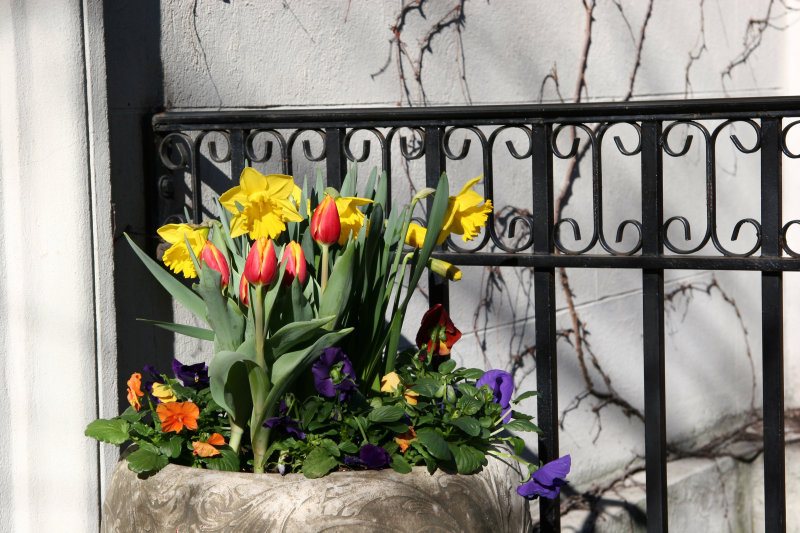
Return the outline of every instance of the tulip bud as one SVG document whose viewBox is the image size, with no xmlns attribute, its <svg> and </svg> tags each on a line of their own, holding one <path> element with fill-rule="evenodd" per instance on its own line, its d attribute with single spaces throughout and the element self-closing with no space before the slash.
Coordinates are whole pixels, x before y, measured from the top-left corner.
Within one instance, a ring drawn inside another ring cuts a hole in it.
<svg viewBox="0 0 800 533">
<path fill-rule="evenodd" d="M 239 299 L 245 306 L 249 306 L 249 294 L 248 296 L 249 288 L 249 284 L 246 278 L 243 274 L 240 279 L 239 292 Z"/>
<path fill-rule="evenodd" d="M 200 258 L 206 265 L 221 274 L 221 287 L 227 287 L 229 282 L 230 274 L 228 263 L 224 256 L 217 247 L 212 244 L 211 241 L 206 241 L 201 251 Z"/>
<path fill-rule="evenodd" d="M 337 208 L 334 200 L 330 195 L 326 195 L 323 201 L 318 205 L 313 214 L 310 228 L 313 239 L 321 245 L 329 245 L 338 241 L 341 230 L 341 224 Z"/>
<path fill-rule="evenodd" d="M 244 271 L 244 276 L 250 284 L 257 285 L 269 285 L 274 282 L 278 274 L 278 267 L 276 254 L 272 241 L 264 237 L 260 237 L 254 243 L 246 260 Z"/>
<path fill-rule="evenodd" d="M 296 277 L 302 286 L 307 278 L 307 267 L 303 250 L 300 244 L 295 241 L 291 241 L 284 250 L 281 264 L 286 264 L 282 285 L 290 285 Z"/>
</svg>

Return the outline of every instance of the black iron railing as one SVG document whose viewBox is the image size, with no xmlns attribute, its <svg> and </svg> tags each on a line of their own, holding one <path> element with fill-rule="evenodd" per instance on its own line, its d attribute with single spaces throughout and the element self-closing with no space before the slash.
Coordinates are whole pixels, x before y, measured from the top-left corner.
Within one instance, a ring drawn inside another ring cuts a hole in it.
<svg viewBox="0 0 800 533">
<path fill-rule="evenodd" d="M 373 158 L 391 178 L 399 165 L 424 158 L 426 184 L 433 187 L 449 161 L 464 159 L 474 147 L 485 175 L 483 196 L 494 199 L 496 185 L 510 186 L 495 178 L 495 156 L 503 147 L 514 160 L 530 162 L 529 202 L 503 221 L 491 217 L 476 246 L 465 250 L 448 240 L 438 256 L 458 265 L 516 266 L 533 268 L 538 402 L 538 422 L 545 434 L 539 439 L 539 457 L 546 462 L 558 457 L 558 424 L 555 309 L 555 269 L 560 267 L 641 269 L 643 310 L 647 531 L 667 531 L 664 292 L 664 271 L 674 269 L 761 271 L 764 447 L 766 531 L 785 532 L 782 272 L 800 270 L 800 254 L 787 243 L 787 232 L 798 220 L 784 220 L 781 210 L 782 158 L 800 158 L 787 145 L 787 133 L 799 122 L 789 118 L 800 115 L 800 98 L 754 98 L 744 99 L 646 102 L 615 104 L 541 105 L 371 109 L 261 110 L 215 112 L 166 112 L 152 118 L 160 161 L 164 168 L 152 190 L 158 191 L 150 217 L 154 227 L 181 215 L 185 203 L 192 205 L 191 217 L 199 220 L 204 209 L 201 183 L 222 179 L 226 189 L 248 163 L 272 164 L 281 173 L 292 174 L 299 160 L 324 163 L 328 185 L 339 186 L 350 162 L 367 160 L 371 147 L 379 147 Z M 740 194 L 760 194 L 760 218 L 744 218 L 735 223 L 729 244 L 724 243 L 718 231 L 717 151 L 721 133 L 732 127 L 749 130 L 747 143 L 734 132 L 728 139 L 741 154 L 760 154 L 760 185 Z M 627 144 L 617 135 L 611 137 L 620 154 L 640 161 L 641 217 L 621 222 L 613 245 L 604 233 L 602 147 L 613 127 L 626 127 L 636 140 Z M 688 153 L 693 142 L 701 144 L 701 170 L 705 175 L 705 232 L 692 240 L 689 219 L 681 214 L 664 220 L 664 156 L 681 157 Z M 587 233 L 575 219 L 563 217 L 554 192 L 554 160 L 584 160 L 591 168 L 591 231 Z M 559 501 L 543 500 L 540 507 L 541 531 L 560 531 Z M 431 302 L 448 302 L 447 284 L 433 275 L 428 281 Z M 754 243 L 743 245 L 738 235 L 746 227 Z M 501 141 L 513 132 L 515 140 Z"/>
</svg>

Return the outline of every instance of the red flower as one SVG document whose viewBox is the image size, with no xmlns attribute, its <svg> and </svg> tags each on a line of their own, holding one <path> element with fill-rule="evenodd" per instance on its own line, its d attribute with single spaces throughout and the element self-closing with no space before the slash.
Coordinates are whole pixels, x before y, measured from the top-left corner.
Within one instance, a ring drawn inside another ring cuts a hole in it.
<svg viewBox="0 0 800 533">
<path fill-rule="evenodd" d="M 291 241 L 284 250 L 281 264 L 286 264 L 282 285 L 290 285 L 296 277 L 302 286 L 307 278 L 307 266 L 303 250 L 300 244 L 295 241 Z"/>
<path fill-rule="evenodd" d="M 229 267 L 224 255 L 210 241 L 206 241 L 201 251 L 200 258 L 206 265 L 215 270 L 221 274 L 221 287 L 227 287 L 230 277 L 230 272 Z"/>
<path fill-rule="evenodd" d="M 420 348 L 427 344 L 427 351 L 431 356 L 442 355 L 449 355 L 452 347 L 461 337 L 461 333 L 451 321 L 447 312 L 441 304 L 438 304 L 426 312 L 422 319 L 420 328 L 416 337 L 416 344 Z"/>
<path fill-rule="evenodd" d="M 245 306 L 249 306 L 249 298 L 248 294 L 249 290 L 249 284 L 246 278 L 243 274 L 240 279 L 239 292 L 239 299 Z"/>
<path fill-rule="evenodd" d="M 256 240 L 251 249 L 246 260 L 244 271 L 244 275 L 248 282 L 254 285 L 269 285 L 274 282 L 278 274 L 278 269 L 277 258 L 272 241 L 265 237 L 261 237 Z"/>
<path fill-rule="evenodd" d="M 326 195 L 323 201 L 318 205 L 313 214 L 310 228 L 312 236 L 317 243 L 324 245 L 329 245 L 338 241 L 341 230 L 341 224 L 338 211 L 334 200 L 330 195 Z"/>
</svg>

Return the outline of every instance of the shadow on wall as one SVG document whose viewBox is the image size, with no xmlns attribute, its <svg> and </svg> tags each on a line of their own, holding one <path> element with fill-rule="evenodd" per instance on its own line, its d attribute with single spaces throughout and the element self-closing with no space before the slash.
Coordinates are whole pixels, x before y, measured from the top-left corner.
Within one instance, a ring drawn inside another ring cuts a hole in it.
<svg viewBox="0 0 800 533">
<path fill-rule="evenodd" d="M 118 362 L 118 397 L 121 410 L 128 406 L 125 397 L 125 383 L 133 371 L 140 371 L 145 363 L 155 364 L 161 369 L 168 370 L 172 355 L 172 335 L 151 326 L 136 322 L 136 317 L 150 317 L 169 321 L 171 317 L 171 302 L 134 255 L 123 237 L 123 232 L 128 233 L 144 250 L 155 251 L 156 236 L 147 234 L 147 227 L 154 227 L 147 219 L 149 196 L 155 177 L 150 118 L 163 104 L 163 77 L 160 44 L 160 2 L 153 0 L 124 2 L 106 2 L 104 6 L 112 195 L 112 220 L 114 239 L 114 280 L 115 286 Z"/>
</svg>

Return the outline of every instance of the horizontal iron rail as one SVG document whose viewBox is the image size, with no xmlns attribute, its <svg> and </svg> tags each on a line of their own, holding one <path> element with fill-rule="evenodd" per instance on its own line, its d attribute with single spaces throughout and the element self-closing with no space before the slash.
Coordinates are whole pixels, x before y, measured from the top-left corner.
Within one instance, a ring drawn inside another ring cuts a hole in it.
<svg viewBox="0 0 800 533">
<path fill-rule="evenodd" d="M 459 125 L 477 123 L 484 125 L 522 123 L 537 121 L 570 122 L 593 122 L 606 120 L 633 121 L 645 118 L 659 120 L 749 118 L 764 118 L 800 115 L 800 97 L 751 98 L 644 101 L 611 103 L 490 105 L 478 106 L 446 106 L 407 108 L 400 107 L 350 108 L 253 109 L 216 111 L 173 111 L 156 114 L 153 118 L 153 129 L 158 132 L 191 129 L 216 130 L 268 127 L 275 128 L 309 125 L 320 127 L 409 126 Z"/>
<path fill-rule="evenodd" d="M 534 267 L 597 268 L 707 270 L 734 270 L 772 272 L 783 271 L 800 271 L 800 260 L 792 258 L 704 256 L 677 256 L 664 255 L 658 256 L 642 255 L 624 256 L 602 255 L 543 255 L 519 253 L 487 253 L 437 252 L 433 256 L 460 266 L 489 266 Z"/>
</svg>

